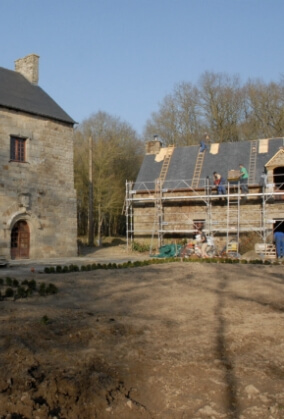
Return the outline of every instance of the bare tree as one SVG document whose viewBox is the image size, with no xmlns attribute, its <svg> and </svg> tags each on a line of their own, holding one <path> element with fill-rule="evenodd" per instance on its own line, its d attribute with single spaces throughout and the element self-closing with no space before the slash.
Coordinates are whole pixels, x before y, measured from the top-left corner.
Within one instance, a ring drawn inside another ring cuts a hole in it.
<svg viewBox="0 0 284 419">
<path fill-rule="evenodd" d="M 83 122 L 77 131 L 75 138 L 75 184 L 77 189 L 78 201 L 78 207 L 81 212 L 79 216 L 79 228 L 80 232 L 84 233 L 86 229 L 86 222 L 88 187 L 88 140 L 91 136 L 93 143 L 93 190 L 94 200 L 93 204 L 95 228 L 98 242 L 100 242 L 102 233 L 115 235 L 119 233 L 120 219 L 124 201 L 125 193 L 125 180 L 135 180 L 139 169 L 144 149 L 143 144 L 138 138 L 134 130 L 126 123 L 103 112 L 98 112 Z"/>
<path fill-rule="evenodd" d="M 278 84 L 274 82 L 267 84 L 261 81 L 249 81 L 246 86 L 247 98 L 247 107 L 248 113 L 247 122 L 254 134 L 254 136 L 266 138 L 272 137 L 283 136 L 284 128 L 284 88 L 283 81 Z"/>
<path fill-rule="evenodd" d="M 144 135 L 145 140 L 152 139 L 156 134 L 164 141 L 165 145 L 173 144 L 179 146 L 197 144 L 207 131 L 212 141 L 220 142 L 249 140 L 253 138 L 283 136 L 284 128 L 284 76 L 282 76 L 280 83 L 272 82 L 268 84 L 260 81 L 250 81 L 242 85 L 237 75 L 232 76 L 222 73 L 205 72 L 201 77 L 197 87 L 188 82 L 183 82 L 175 86 L 172 94 L 168 94 L 159 105 L 159 110 L 151 115 L 145 126 Z"/>
<path fill-rule="evenodd" d="M 205 72 L 200 79 L 200 85 L 201 89 L 200 93 L 201 97 L 201 105 L 204 113 L 204 117 L 209 125 L 209 130 L 212 138 L 219 142 L 234 141 L 240 140 L 239 125 L 241 123 L 244 111 L 244 98 L 243 93 L 238 76 L 229 77 L 228 75 Z"/>
<path fill-rule="evenodd" d="M 166 145 L 172 144 L 174 145 L 181 146 L 195 144 L 199 141 L 200 131 L 204 131 L 205 129 L 201 122 L 201 114 L 199 92 L 197 88 L 188 83 L 183 82 L 177 85 L 174 90 L 173 94 L 166 96 L 160 105 L 160 108 L 158 112 L 152 114 L 151 118 L 147 121 L 144 133 L 145 140 L 151 138 L 156 135 L 163 139 Z"/>
</svg>

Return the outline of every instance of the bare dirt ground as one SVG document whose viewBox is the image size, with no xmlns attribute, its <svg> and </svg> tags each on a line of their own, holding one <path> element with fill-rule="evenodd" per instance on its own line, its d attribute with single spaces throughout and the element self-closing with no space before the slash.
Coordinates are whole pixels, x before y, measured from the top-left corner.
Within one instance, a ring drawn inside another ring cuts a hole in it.
<svg viewBox="0 0 284 419">
<path fill-rule="evenodd" d="M 180 262 L 117 270 L 101 270 L 64 274 L 25 273 L 25 278 L 58 285 L 59 293 L 47 297 L 33 296 L 22 300 L 0 301 L 0 351 L 0 418 L 23 419 L 63 418 L 68 419 L 184 419 L 223 418 L 246 419 L 284 419 L 284 285 L 283 266 L 209 264 Z M 15 270 L 12 275 L 15 279 L 23 279 L 23 273 Z"/>
</svg>

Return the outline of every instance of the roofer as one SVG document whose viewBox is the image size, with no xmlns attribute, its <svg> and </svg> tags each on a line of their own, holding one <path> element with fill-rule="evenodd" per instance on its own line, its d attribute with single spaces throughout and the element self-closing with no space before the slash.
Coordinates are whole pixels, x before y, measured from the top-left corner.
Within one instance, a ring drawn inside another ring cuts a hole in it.
<svg viewBox="0 0 284 419">
<path fill-rule="evenodd" d="M 200 142 L 200 148 L 199 152 L 204 152 L 207 147 L 206 143 L 202 140 Z"/>
<path fill-rule="evenodd" d="M 199 152 L 204 152 L 207 148 L 207 144 L 211 143 L 209 135 L 206 132 L 204 135 L 204 140 L 203 138 L 200 142 L 200 147 Z"/>
</svg>

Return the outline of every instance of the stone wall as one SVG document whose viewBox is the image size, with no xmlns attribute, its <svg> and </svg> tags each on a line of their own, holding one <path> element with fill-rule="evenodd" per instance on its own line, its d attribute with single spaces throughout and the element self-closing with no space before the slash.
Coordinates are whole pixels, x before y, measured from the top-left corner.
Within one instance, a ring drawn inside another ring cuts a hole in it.
<svg viewBox="0 0 284 419">
<path fill-rule="evenodd" d="M 33 84 L 38 84 L 39 78 L 39 56 L 35 54 L 31 54 L 23 58 L 21 58 L 15 61 L 15 71 L 19 72 L 21 74 L 26 78 Z"/>
<path fill-rule="evenodd" d="M 179 202 L 173 201 L 163 206 L 162 213 L 163 211 L 162 219 L 163 223 L 162 228 L 164 236 L 168 238 L 175 237 L 185 238 L 194 237 L 196 231 L 194 225 L 197 220 L 205 220 L 204 227 L 206 231 L 211 232 L 221 238 L 227 236 L 227 232 L 233 238 L 237 233 L 238 215 L 239 217 L 239 232 L 246 234 L 250 232 L 258 232 L 261 241 L 264 226 L 268 240 L 272 240 L 273 220 L 284 218 L 284 201 L 271 200 L 271 202 L 266 202 L 264 208 L 262 201 L 248 196 L 247 201 L 241 203 L 238 211 L 237 206 L 229 206 L 223 201 L 219 201 L 218 197 L 212 199 L 209 207 L 204 202 L 193 200 L 181 201 Z M 152 205 L 147 205 L 133 208 L 133 218 L 134 240 L 145 243 L 150 241 L 152 237 L 157 235 L 157 209 Z M 228 210 L 230 213 L 228 222 Z M 265 213 L 262 212 L 265 207 Z"/>
<path fill-rule="evenodd" d="M 77 233 L 76 194 L 74 188 L 73 155 L 73 128 L 65 124 L 10 111 L 0 110 L 0 117 L 0 217 L 0 254 L 10 258 L 11 229 L 18 220 L 25 220 L 28 224 L 30 232 L 30 258 L 42 258 L 66 256 L 73 256 L 77 254 Z M 10 135 L 26 138 L 26 145 L 27 155 L 26 162 L 18 162 L 10 161 Z"/>
</svg>

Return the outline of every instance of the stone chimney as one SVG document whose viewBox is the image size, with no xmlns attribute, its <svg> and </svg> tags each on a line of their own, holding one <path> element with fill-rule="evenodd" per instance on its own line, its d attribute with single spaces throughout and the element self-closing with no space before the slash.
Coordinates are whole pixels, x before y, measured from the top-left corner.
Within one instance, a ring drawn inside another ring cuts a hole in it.
<svg viewBox="0 0 284 419">
<path fill-rule="evenodd" d="M 158 154 L 160 151 L 162 144 L 160 140 L 159 140 L 157 135 L 155 135 L 154 138 L 154 140 L 150 141 L 149 140 L 146 144 L 145 150 L 146 154 Z"/>
<path fill-rule="evenodd" d="M 39 56 L 35 54 L 30 54 L 23 58 L 21 58 L 15 61 L 15 71 L 18 72 L 24 76 L 27 80 L 33 84 L 37 85 L 38 84 L 39 76 Z"/>
<path fill-rule="evenodd" d="M 148 141 L 146 144 L 146 154 L 158 154 L 160 152 L 161 146 L 161 142 L 157 140 L 155 142 L 155 140 L 153 141 Z"/>
</svg>

